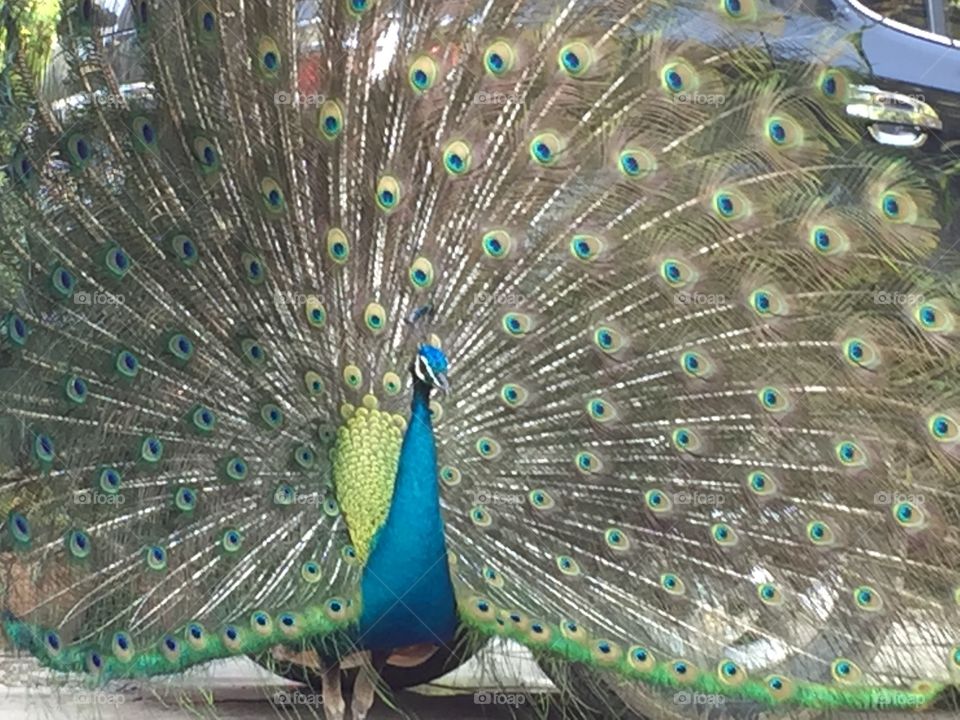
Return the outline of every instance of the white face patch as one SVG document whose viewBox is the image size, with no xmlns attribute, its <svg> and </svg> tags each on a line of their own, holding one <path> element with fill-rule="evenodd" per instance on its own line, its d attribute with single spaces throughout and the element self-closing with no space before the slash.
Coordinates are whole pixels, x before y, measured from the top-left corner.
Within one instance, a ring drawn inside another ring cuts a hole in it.
<svg viewBox="0 0 960 720">
<path fill-rule="evenodd" d="M 418 379 L 434 387 L 440 387 L 441 384 L 433 370 L 423 356 L 418 355 L 414 366 L 414 371 Z"/>
</svg>

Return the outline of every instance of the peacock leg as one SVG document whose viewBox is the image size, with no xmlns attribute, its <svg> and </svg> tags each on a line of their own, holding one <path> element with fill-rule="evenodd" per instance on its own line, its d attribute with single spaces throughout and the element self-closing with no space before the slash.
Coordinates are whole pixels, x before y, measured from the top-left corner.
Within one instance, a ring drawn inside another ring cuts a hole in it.
<svg viewBox="0 0 960 720">
<path fill-rule="evenodd" d="M 352 711 L 352 720 L 365 720 L 376 699 L 376 688 L 379 677 L 380 671 L 386 661 L 386 656 L 378 653 L 371 653 L 370 664 L 360 668 L 355 684 L 351 707 Z"/>
<path fill-rule="evenodd" d="M 344 720 L 345 714 L 345 702 L 342 694 L 341 679 L 341 672 L 339 662 L 323 666 L 322 677 L 322 694 L 324 711 L 326 720 Z"/>
</svg>

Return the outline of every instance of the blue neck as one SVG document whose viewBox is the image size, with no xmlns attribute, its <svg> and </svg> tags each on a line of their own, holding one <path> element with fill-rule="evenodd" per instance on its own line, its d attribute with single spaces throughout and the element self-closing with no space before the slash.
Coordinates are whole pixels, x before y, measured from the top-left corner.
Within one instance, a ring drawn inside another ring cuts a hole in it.
<svg viewBox="0 0 960 720">
<path fill-rule="evenodd" d="M 449 574 L 438 487 L 436 451 L 429 407 L 430 387 L 415 379 L 411 415 L 401 449 L 393 497 L 386 521 L 376 537 L 361 580 L 362 604 L 358 642 L 362 647 L 372 649 L 389 649 L 422 643 L 448 643 L 453 637 L 456 627 L 455 599 Z"/>
</svg>

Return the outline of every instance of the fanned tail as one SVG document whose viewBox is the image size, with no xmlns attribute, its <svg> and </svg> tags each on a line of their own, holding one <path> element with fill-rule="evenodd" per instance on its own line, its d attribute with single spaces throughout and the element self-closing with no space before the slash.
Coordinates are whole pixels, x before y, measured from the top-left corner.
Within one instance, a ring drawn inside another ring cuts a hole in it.
<svg viewBox="0 0 960 720">
<path fill-rule="evenodd" d="M 63 6 L 58 63 L 73 93 L 52 102 L 18 72 L 18 100 L 1 122 L 9 152 L 0 213 L 18 281 L 2 320 L 2 407 L 16 423 L 16 468 L 0 484 L 7 568 L 36 587 L 5 586 L 7 635 L 55 668 L 111 677 L 152 675 L 280 644 L 341 655 L 355 648 L 360 574 L 388 511 L 407 406 L 406 376 L 418 343 L 441 346 L 451 361 L 452 394 L 432 401 L 447 541 L 467 645 L 502 635 L 526 645 L 568 692 L 586 676 L 612 705 L 665 711 L 674 692 L 709 693 L 748 705 L 862 709 L 926 707 L 945 696 L 959 671 L 957 286 L 951 248 L 937 238 L 937 167 L 913 162 L 868 142 L 843 114 L 857 73 L 810 59 L 850 57 L 833 32 L 796 47 L 784 18 L 760 2 L 395 2 L 247 3 L 134 1 L 113 20 L 89 1 Z"/>
</svg>

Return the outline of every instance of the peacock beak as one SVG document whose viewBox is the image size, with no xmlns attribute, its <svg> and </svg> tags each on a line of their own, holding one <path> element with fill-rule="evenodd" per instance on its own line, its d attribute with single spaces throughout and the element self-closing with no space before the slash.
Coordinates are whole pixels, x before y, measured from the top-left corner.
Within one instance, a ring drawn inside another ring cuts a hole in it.
<svg viewBox="0 0 960 720">
<path fill-rule="evenodd" d="M 439 391 L 445 396 L 449 393 L 450 385 L 446 374 L 436 374 L 435 378 L 436 382 L 436 386 Z"/>
</svg>

